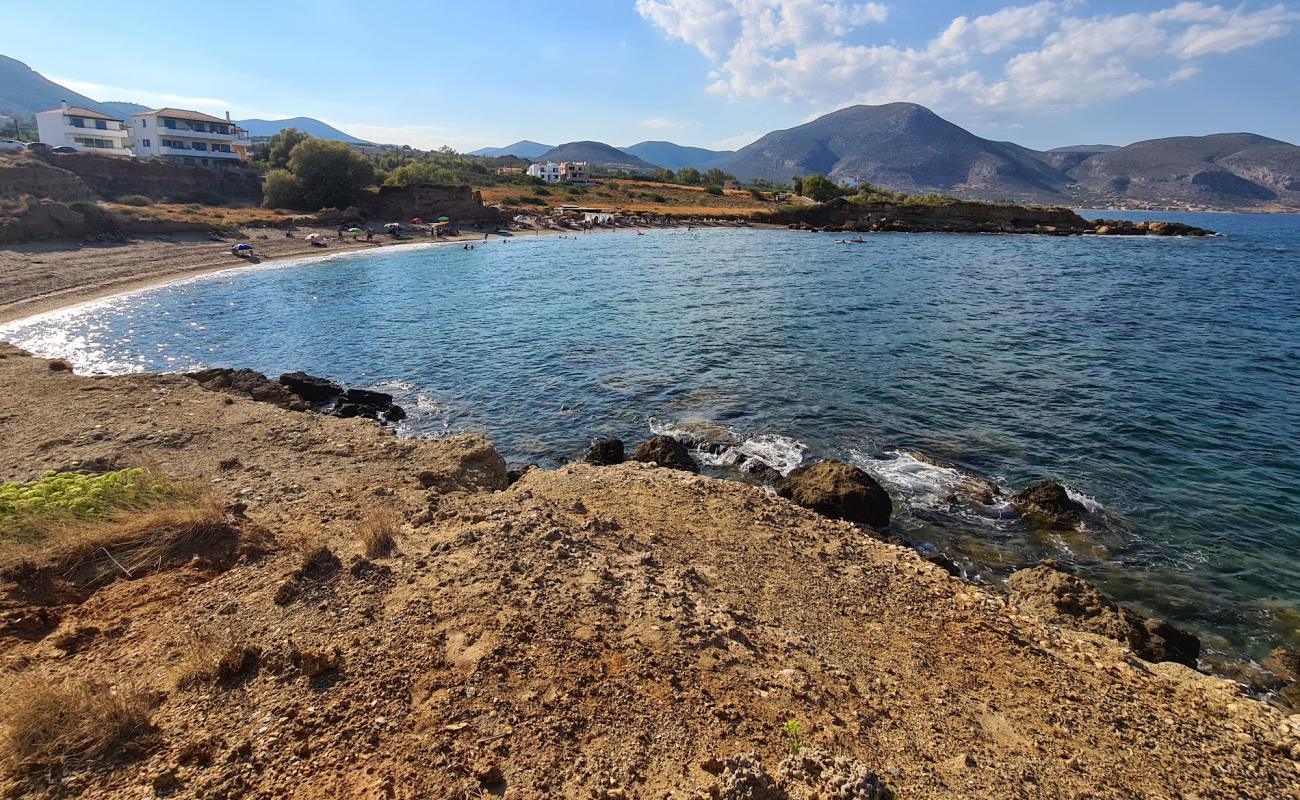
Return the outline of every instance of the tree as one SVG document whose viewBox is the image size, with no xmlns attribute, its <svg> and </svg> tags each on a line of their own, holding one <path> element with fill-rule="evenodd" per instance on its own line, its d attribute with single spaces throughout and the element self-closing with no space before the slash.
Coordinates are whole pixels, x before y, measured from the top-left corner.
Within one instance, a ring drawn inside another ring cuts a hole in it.
<svg viewBox="0 0 1300 800">
<path fill-rule="evenodd" d="M 288 164 L 288 169 L 300 183 L 302 190 L 301 209 L 314 210 L 327 207 L 342 208 L 352 205 L 358 193 L 373 182 L 374 168 L 368 159 L 353 151 L 345 143 L 309 137 L 293 148 Z"/>
<path fill-rule="evenodd" d="M 303 196 L 302 185 L 292 173 L 285 169 L 274 169 L 266 175 L 263 186 L 263 206 L 270 208 L 301 208 L 303 204 Z"/>
<path fill-rule="evenodd" d="M 663 183 L 671 183 L 674 179 L 674 174 L 671 170 L 663 168 L 656 169 L 653 177 L 655 181 Z"/>
<path fill-rule="evenodd" d="M 834 198 L 842 196 L 847 193 L 845 189 L 837 185 L 824 175 L 814 174 L 802 178 L 802 194 L 818 202 L 826 202 Z"/>
<path fill-rule="evenodd" d="M 676 181 L 681 184 L 690 185 L 699 185 L 702 179 L 701 174 L 698 169 L 691 167 L 684 167 L 676 171 Z"/>
<path fill-rule="evenodd" d="M 307 134 L 295 128 L 290 127 L 281 130 L 272 136 L 269 143 L 268 160 L 273 167 L 280 168 L 286 167 L 290 158 L 293 148 L 306 139 L 309 138 Z"/>
<path fill-rule="evenodd" d="M 702 180 L 705 185 L 716 186 L 721 186 L 730 180 L 735 180 L 735 176 L 718 168 L 711 168 L 703 173 Z"/>
<path fill-rule="evenodd" d="M 797 196 L 803 196 L 804 180 L 802 176 L 794 176 L 792 179 L 792 183 L 794 192 Z"/>
</svg>

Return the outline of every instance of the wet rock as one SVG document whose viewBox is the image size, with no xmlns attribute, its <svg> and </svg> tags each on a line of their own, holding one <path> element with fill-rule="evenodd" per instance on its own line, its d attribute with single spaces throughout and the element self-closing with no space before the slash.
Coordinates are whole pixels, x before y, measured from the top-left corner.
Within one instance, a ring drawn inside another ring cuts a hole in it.
<svg viewBox="0 0 1300 800">
<path fill-rule="evenodd" d="M 335 401 L 343 392 L 342 387 L 326 379 L 310 375 L 300 371 L 280 375 L 279 381 L 291 391 L 306 400 L 313 403 L 327 403 Z"/>
<path fill-rule="evenodd" d="M 309 410 L 310 406 L 305 400 L 277 381 L 273 381 L 263 374 L 249 369 L 212 368 L 188 373 L 186 376 L 194 380 L 207 389 L 242 395 L 261 402 L 266 402 L 287 409 L 299 411 Z"/>
<path fill-rule="evenodd" d="M 646 463 L 655 463 L 662 467 L 694 472 L 698 472 L 699 468 L 691 457 L 687 448 L 682 442 L 670 436 L 664 435 L 656 435 L 639 446 L 632 457 L 636 461 Z"/>
<path fill-rule="evenodd" d="M 385 393 L 361 389 L 347 389 L 338 397 L 331 413 L 335 416 L 347 418 L 361 417 L 392 422 L 406 418 L 406 413 L 401 407 L 394 404 L 392 395 Z"/>
<path fill-rule="evenodd" d="M 585 463 L 601 466 L 609 466 L 623 463 L 625 459 L 624 443 L 620 438 L 611 436 L 594 441 L 587 450 L 584 457 Z"/>
<path fill-rule="evenodd" d="M 780 495 L 827 517 L 859 523 L 879 528 L 887 525 L 892 511 L 892 502 L 887 492 L 866 472 L 852 465 L 838 461 L 829 460 L 799 467 L 789 473 L 777 488 Z"/>
<path fill-rule="evenodd" d="M 1033 521 L 1051 528 L 1070 529 L 1078 527 L 1086 510 L 1084 506 L 1070 498 L 1065 488 L 1058 483 L 1044 481 L 1025 488 L 1011 496 L 1011 504 Z"/>
<path fill-rule="evenodd" d="M 518 467 L 507 469 L 506 473 L 507 485 L 512 485 L 516 483 L 532 470 L 540 467 L 534 463 L 530 463 Z"/>
<path fill-rule="evenodd" d="M 757 459 L 750 459 L 741 463 L 739 469 L 762 484 L 773 485 L 781 481 L 783 477 L 779 471 L 764 462 Z"/>
<path fill-rule="evenodd" d="M 1145 617 L 1115 603 L 1087 582 L 1067 571 L 1054 562 L 1046 561 L 1036 567 L 1015 572 L 1009 578 L 1011 604 L 1023 613 L 1031 614 L 1068 628 L 1106 637 L 1126 644 L 1140 657 L 1152 662 L 1171 661 L 1195 668 L 1200 650 L 1199 638 L 1163 620 Z"/>
</svg>

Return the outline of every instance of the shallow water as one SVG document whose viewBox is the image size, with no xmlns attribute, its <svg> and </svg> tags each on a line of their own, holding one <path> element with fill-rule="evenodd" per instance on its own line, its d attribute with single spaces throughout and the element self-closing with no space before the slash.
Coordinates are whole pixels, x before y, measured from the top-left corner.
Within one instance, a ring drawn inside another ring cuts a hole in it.
<svg viewBox="0 0 1300 800">
<path fill-rule="evenodd" d="M 661 231 L 493 242 L 468 252 L 456 247 L 398 248 L 299 265 L 226 273 L 114 299 L 5 329 L 0 335 L 44 355 L 67 357 L 85 371 L 184 370 L 203 365 L 248 366 L 273 375 L 296 369 L 395 392 L 411 414 L 404 431 L 424 436 L 472 429 L 488 434 L 511 462 L 557 463 L 580 456 L 591 436 L 613 432 L 634 443 L 655 430 L 692 430 L 713 441 L 735 436 L 732 450 L 705 458 L 722 475 L 738 452 L 787 470 L 803 459 L 845 457 L 871 470 L 907 508 L 895 523 L 910 539 L 940 547 L 977 578 L 997 581 L 1013 568 L 1049 556 L 1077 563 L 1114 595 L 1214 634 L 1210 646 L 1256 654 L 1300 627 L 1300 517 L 1293 508 L 1300 468 L 1300 216 L 1160 214 L 1229 233 L 1213 239 L 1138 239 L 878 234 L 866 245 L 836 245 L 834 235 L 762 230 Z M 999 499 L 987 507 L 947 498 L 960 476 L 899 454 L 914 448 L 1014 488 L 1047 476 L 1062 481 L 1093 508 L 1084 531 L 1063 535 L 1029 530 Z"/>
</svg>

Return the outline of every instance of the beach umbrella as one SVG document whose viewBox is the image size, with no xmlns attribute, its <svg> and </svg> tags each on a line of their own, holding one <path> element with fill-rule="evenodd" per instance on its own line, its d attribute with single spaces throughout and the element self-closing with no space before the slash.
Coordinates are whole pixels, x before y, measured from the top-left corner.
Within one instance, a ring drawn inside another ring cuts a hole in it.
<svg viewBox="0 0 1300 800">
<path fill-rule="evenodd" d="M 412 223 L 421 223 L 423 222 L 422 218 L 418 217 L 412 217 L 411 220 Z"/>
<path fill-rule="evenodd" d="M 254 249 L 250 244 L 245 243 L 241 243 L 234 246 L 234 249 L 240 251 L 250 251 Z"/>
<path fill-rule="evenodd" d="M 354 227 L 349 228 L 347 232 L 357 234 L 365 232 L 362 228 L 354 226 Z"/>
<path fill-rule="evenodd" d="M 438 221 L 443 222 L 448 222 L 450 218 L 446 216 L 440 216 L 439 218 L 438 216 Z"/>
<path fill-rule="evenodd" d="M 304 238 L 307 240 L 314 240 L 320 238 L 322 234 L 316 233 L 311 233 Z"/>
</svg>

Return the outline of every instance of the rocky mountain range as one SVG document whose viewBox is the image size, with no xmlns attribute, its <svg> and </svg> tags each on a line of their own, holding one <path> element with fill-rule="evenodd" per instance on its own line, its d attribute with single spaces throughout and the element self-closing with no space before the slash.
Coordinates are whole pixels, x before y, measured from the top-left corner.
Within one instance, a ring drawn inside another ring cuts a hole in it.
<svg viewBox="0 0 1300 800">
<path fill-rule="evenodd" d="M 675 170 L 685 167 L 691 167 L 702 170 L 715 166 L 721 161 L 732 155 L 734 151 L 718 151 L 697 147 L 684 146 L 666 141 L 646 141 L 628 147 L 620 148 L 625 152 L 640 158 L 659 167 Z"/>
<path fill-rule="evenodd" d="M 251 119 L 238 120 L 238 124 L 249 132 L 250 137 L 270 137 L 282 130 L 291 127 L 315 137 L 357 144 L 368 144 L 370 143 L 346 133 L 317 119 L 302 116 L 275 120 Z"/>
<path fill-rule="evenodd" d="M 522 140 L 503 147 L 486 147 L 471 151 L 469 155 L 493 157 L 512 156 L 529 159 L 535 159 L 550 150 L 554 149 L 554 145 L 543 144 L 529 140 Z"/>
<path fill-rule="evenodd" d="M 657 166 L 632 154 L 604 143 L 592 141 L 576 141 L 559 145 L 541 154 L 534 160 L 542 162 L 583 161 L 609 169 L 637 172 L 649 172 L 655 170 Z"/>
</svg>

